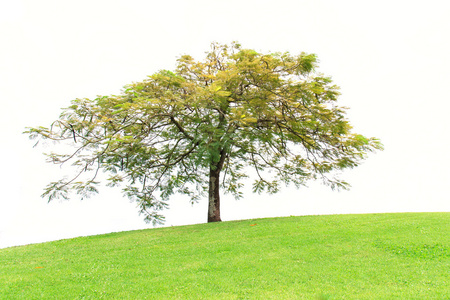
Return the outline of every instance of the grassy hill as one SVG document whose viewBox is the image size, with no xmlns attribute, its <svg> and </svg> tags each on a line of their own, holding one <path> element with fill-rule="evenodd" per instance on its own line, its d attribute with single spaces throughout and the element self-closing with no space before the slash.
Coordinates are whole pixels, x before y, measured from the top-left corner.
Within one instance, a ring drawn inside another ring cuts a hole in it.
<svg viewBox="0 0 450 300">
<path fill-rule="evenodd" d="M 0 299 L 450 299 L 450 213 L 406 213 L 392 214 L 310 216 L 248 220 L 144 230 L 85 237 L 4 249 L 0 249 Z"/>
</svg>

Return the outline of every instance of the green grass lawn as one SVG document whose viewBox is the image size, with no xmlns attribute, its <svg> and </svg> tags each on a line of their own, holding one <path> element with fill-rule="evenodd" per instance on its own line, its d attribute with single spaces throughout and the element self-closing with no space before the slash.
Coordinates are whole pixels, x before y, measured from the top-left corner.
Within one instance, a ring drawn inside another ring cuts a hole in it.
<svg viewBox="0 0 450 300">
<path fill-rule="evenodd" d="M 0 249 L 0 299 L 450 299 L 450 213 L 405 213 L 391 214 L 311 216 L 249 220 L 142 230 L 71 239 L 47 243 Z"/>
</svg>

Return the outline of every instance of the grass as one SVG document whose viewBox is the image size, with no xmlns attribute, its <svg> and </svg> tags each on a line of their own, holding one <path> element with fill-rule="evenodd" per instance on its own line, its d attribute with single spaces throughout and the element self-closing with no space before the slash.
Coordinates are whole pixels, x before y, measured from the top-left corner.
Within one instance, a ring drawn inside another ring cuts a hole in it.
<svg viewBox="0 0 450 300">
<path fill-rule="evenodd" d="M 0 299 L 450 299 L 450 213 L 407 213 L 393 214 L 310 216 L 248 220 L 125 232 L 64 240 L 47 243 L 0 249 Z"/>
</svg>

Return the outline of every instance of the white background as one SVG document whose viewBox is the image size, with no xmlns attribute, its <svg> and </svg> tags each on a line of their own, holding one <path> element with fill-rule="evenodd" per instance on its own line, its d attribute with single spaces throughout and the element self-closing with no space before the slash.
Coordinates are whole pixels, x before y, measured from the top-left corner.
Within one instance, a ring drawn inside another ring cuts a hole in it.
<svg viewBox="0 0 450 300">
<path fill-rule="evenodd" d="M 295 55 L 303 51 L 317 54 L 320 61 L 320 71 L 333 77 L 334 82 L 341 87 L 340 105 L 351 107 L 348 116 L 357 133 L 381 138 L 386 151 L 371 155 L 363 165 L 343 174 L 353 187 L 350 191 L 333 192 L 318 184 L 300 190 L 286 189 L 274 196 L 259 195 L 248 192 L 243 200 L 237 201 L 226 195 L 222 196 L 222 220 L 294 215 L 397 212 L 450 211 L 449 191 L 450 147 L 449 137 L 450 65 L 450 9 L 448 1 L 423 1 L 299 0 L 253 1 L 175 0 L 153 1 L 125 0 L 54 0 L 0 0 L 0 131 L 1 186 L 0 201 L 0 247 L 4 247 L 64 238 L 149 227 L 138 214 L 135 204 L 122 197 L 119 190 L 104 189 L 97 197 L 85 200 L 56 201 L 48 204 L 40 195 L 47 182 L 58 179 L 63 170 L 46 163 L 42 152 L 51 152 L 51 146 L 32 148 L 34 143 L 22 134 L 26 126 L 47 126 L 58 117 L 61 107 L 67 107 L 72 99 L 119 93 L 123 85 L 140 80 L 161 69 L 173 69 L 178 56 L 189 53 L 200 60 L 212 41 L 227 43 L 237 40 L 245 47 L 261 51 L 289 51 Z M 166 211 L 166 226 L 206 222 L 206 200 L 192 207 L 185 198 L 173 198 L 170 210 Z"/>
</svg>

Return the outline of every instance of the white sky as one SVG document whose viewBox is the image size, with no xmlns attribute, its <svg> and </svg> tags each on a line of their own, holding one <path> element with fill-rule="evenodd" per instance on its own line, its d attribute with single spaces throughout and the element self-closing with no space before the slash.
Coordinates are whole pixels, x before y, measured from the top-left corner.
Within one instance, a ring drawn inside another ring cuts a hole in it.
<svg viewBox="0 0 450 300">
<path fill-rule="evenodd" d="M 320 70 L 333 78 L 342 89 L 340 104 L 350 107 L 348 116 L 357 133 L 381 138 L 386 151 L 372 155 L 362 166 L 343 174 L 353 187 L 350 191 L 333 192 L 318 184 L 300 190 L 286 189 L 274 196 L 259 195 L 248 192 L 243 200 L 237 201 L 226 195 L 222 195 L 222 220 L 312 214 L 450 211 L 449 190 L 450 151 L 448 110 L 450 74 L 450 5 L 448 1 L 433 1 L 287 0 L 261 1 L 167 0 L 163 1 L 113 0 L 52 1 L 48 0 L 0 0 L 0 96 L 2 116 L 0 120 L 1 142 L 0 247 L 25 244 L 78 236 L 151 227 L 143 222 L 134 204 L 121 196 L 120 190 L 108 189 L 91 199 L 48 203 L 39 196 L 48 182 L 59 178 L 62 170 L 44 162 L 43 152 L 51 150 L 51 146 L 32 148 L 34 143 L 21 133 L 26 126 L 48 126 L 72 99 L 100 95 L 117 94 L 125 84 L 141 80 L 160 69 L 173 69 L 177 57 L 182 54 L 191 54 L 200 59 L 213 40 L 226 44 L 236 39 L 245 47 L 263 51 L 289 51 L 294 54 L 304 51 L 318 54 L 320 61 Z M 173 200 L 170 211 L 166 211 L 166 226 L 206 222 L 206 200 L 191 208 L 186 199 L 179 197 Z"/>
</svg>

